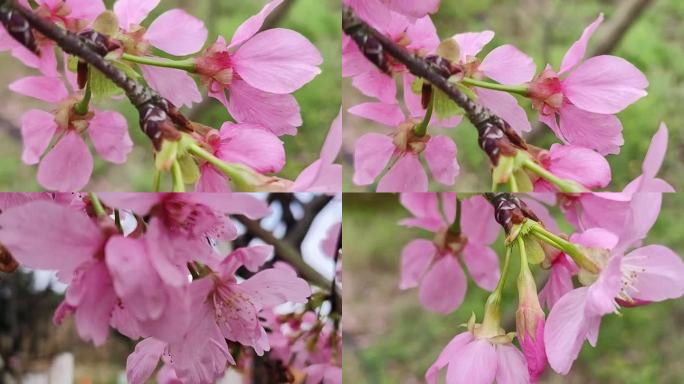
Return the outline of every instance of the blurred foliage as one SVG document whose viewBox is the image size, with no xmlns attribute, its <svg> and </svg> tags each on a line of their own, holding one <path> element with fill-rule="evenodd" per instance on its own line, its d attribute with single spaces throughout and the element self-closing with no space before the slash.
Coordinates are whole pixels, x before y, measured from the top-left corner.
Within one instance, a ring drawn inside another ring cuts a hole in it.
<svg viewBox="0 0 684 384">
<path fill-rule="evenodd" d="M 294 94 L 301 107 L 303 122 L 298 135 L 280 137 L 286 144 L 287 164 L 281 175 L 292 180 L 308 165 L 317 159 L 326 134 L 340 107 L 341 33 L 340 29 L 339 2 L 332 0 L 289 0 L 292 4 L 282 19 L 278 20 L 276 27 L 291 28 L 305 36 L 320 50 L 324 59 L 322 73 Z M 91 182 L 85 189 L 113 191 L 150 190 L 152 185 L 153 164 L 150 141 L 139 128 L 137 112 L 125 99 L 119 102 L 110 100 L 103 103 L 97 103 L 100 108 L 117 109 L 128 118 L 129 130 L 136 145 L 125 165 L 116 165 L 105 162 L 95 155 L 95 165 Z M 172 0 L 162 2 L 142 24 L 147 25 L 156 17 L 170 8 L 180 7 L 205 21 L 209 31 L 207 45 L 214 42 L 219 34 L 229 40 L 237 27 L 250 16 L 257 13 L 267 1 L 208 1 Z M 0 123 L 0 190 L 36 190 L 40 188 L 35 179 L 36 167 L 28 167 L 20 162 L 21 141 L 17 127 L 11 132 Z M 18 78 L 29 75 L 37 75 L 37 71 L 26 68 L 7 53 L 1 53 L 0 64 L 5 69 L 0 76 L 0 95 L 4 105 L 0 105 L 0 115 L 18 126 L 20 115 L 31 107 L 45 108 L 42 104 L 34 103 L 25 97 L 8 92 L 7 85 Z M 202 123 L 216 128 L 229 119 L 228 113 L 218 101 L 211 99 L 206 108 L 202 108 L 197 120 Z M 206 99 L 206 90 L 200 86 L 200 90 Z M 106 0 L 107 5 L 111 10 L 112 0 Z"/>
<path fill-rule="evenodd" d="M 684 169 L 684 111 L 681 107 L 684 92 L 684 2 L 677 0 L 654 1 L 631 27 L 612 54 L 623 57 L 642 70 L 650 81 L 649 94 L 619 114 L 624 130 L 625 143 L 619 155 L 608 156 L 613 173 L 613 180 L 609 190 L 620 190 L 641 172 L 641 164 L 651 139 L 662 120 L 667 123 L 670 135 L 668 151 L 660 176 L 669 181 L 678 191 L 684 184 L 679 176 Z M 601 11 L 607 19 L 590 41 L 589 47 L 600 38 L 621 0 L 573 0 L 571 6 L 561 0 L 465 0 L 460 1 L 443 1 L 438 14 L 433 17 L 438 33 L 442 39 L 460 32 L 490 30 L 497 32 L 495 38 L 481 53 L 482 58 L 495 47 L 505 44 L 513 44 L 534 58 L 538 70 L 548 63 L 557 69 L 565 52 Z M 485 170 L 489 168 L 487 160 L 477 144 L 477 135 L 471 124 L 465 122 L 454 129 L 441 131 L 456 139 L 461 170 L 454 189 L 460 191 L 478 191 L 491 189 L 491 179 Z M 346 113 L 345 127 L 349 141 L 345 143 L 347 152 L 351 152 L 355 140 L 365 132 L 378 131 L 382 127 Z M 364 101 L 363 96 L 345 80 L 343 95 L 345 109 Z M 539 136 L 530 142 L 547 148 L 556 140 L 551 131 L 544 125 Z M 365 190 L 351 183 L 352 169 L 350 155 L 345 170 L 345 190 Z M 532 120 L 537 118 L 531 110 L 529 100 L 519 99 Z M 446 190 L 441 184 L 432 183 L 429 190 Z"/>
<path fill-rule="evenodd" d="M 420 237 L 431 238 L 432 234 L 420 229 L 408 229 L 397 225 L 397 221 L 411 215 L 399 203 L 397 194 L 345 194 L 344 201 L 344 311 L 344 371 L 345 383 L 424 383 L 423 375 L 449 341 L 464 329 L 458 325 L 466 322 L 473 311 L 481 322 L 484 303 L 488 293 L 470 281 L 465 301 L 459 309 L 448 315 L 435 314 L 424 309 L 419 303 L 417 289 L 399 291 L 401 250 L 412 239 Z M 592 349 L 586 342 L 568 377 L 557 375 L 548 368 L 540 383 L 617 384 L 684 383 L 684 366 L 680 363 L 684 352 L 684 299 L 633 308 L 621 309 L 622 316 L 608 315 L 602 320 L 597 347 Z M 684 254 L 684 239 L 679 214 L 684 208 L 684 195 L 666 194 L 659 219 L 644 244 L 665 244 L 679 254 Z M 509 278 L 504 293 L 503 317 L 506 330 L 514 331 L 514 315 L 517 305 L 515 278 Z M 503 234 L 493 245 L 499 256 L 503 257 Z M 510 276 L 517 276 L 519 265 L 513 257 Z M 547 272 L 533 269 L 534 276 L 546 276 Z M 562 225 L 560 212 L 554 208 L 552 212 Z M 567 231 L 569 226 L 565 223 L 560 227 Z"/>
</svg>

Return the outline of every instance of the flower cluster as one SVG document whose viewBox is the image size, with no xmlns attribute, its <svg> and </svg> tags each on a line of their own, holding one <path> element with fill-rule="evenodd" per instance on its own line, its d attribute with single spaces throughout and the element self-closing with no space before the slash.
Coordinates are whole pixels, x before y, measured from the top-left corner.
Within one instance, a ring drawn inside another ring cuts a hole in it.
<svg viewBox="0 0 684 384">
<path fill-rule="evenodd" d="M 447 193 L 403 193 L 400 201 L 414 216 L 400 221 L 403 226 L 422 228 L 434 233 L 434 239 L 414 239 L 403 249 L 401 257 L 401 289 L 420 286 L 419 299 L 427 309 L 447 314 L 457 309 L 463 301 L 468 281 L 463 271 L 466 267 L 477 285 L 491 292 L 485 304 L 482 320 L 479 324 L 474 313 L 465 325 L 467 330 L 459 334 L 446 346 L 424 377 L 430 383 L 436 383 L 442 369 L 446 368 L 446 383 L 521 383 L 536 382 L 548 366 L 561 375 L 567 375 L 585 340 L 595 347 L 602 317 L 613 313 L 628 312 L 627 308 L 681 297 L 684 293 L 684 263 L 679 255 L 664 245 L 644 244 L 647 234 L 658 218 L 663 197 L 660 191 L 626 191 L 614 194 L 579 194 L 577 200 L 593 199 L 595 206 L 570 205 L 552 194 L 513 195 L 504 193 L 463 198 Z M 504 286 L 514 254 L 519 257 L 520 271 L 517 278 L 518 306 L 515 316 L 515 332 L 507 332 L 502 323 L 502 300 L 506 294 Z M 573 229 L 570 234 L 561 234 L 557 223 L 547 208 L 559 205 Z M 498 257 L 490 247 L 500 233 L 498 224 L 504 228 L 506 254 L 500 272 Z M 546 284 L 538 291 L 535 274 L 549 270 Z M 662 180 L 654 182 L 653 175 L 645 175 L 633 182 L 654 185 L 664 184 Z"/>
<path fill-rule="evenodd" d="M 157 379 L 184 383 L 212 383 L 222 376 L 229 364 L 240 368 L 255 354 L 260 357 L 273 348 L 283 357 L 288 353 L 298 358 L 296 368 L 308 374 L 309 383 L 341 383 L 340 361 L 338 330 L 323 319 L 310 319 L 328 299 L 328 292 L 316 291 L 289 265 L 280 261 L 271 264 L 273 245 L 256 245 L 234 249 L 226 254 L 220 250 L 239 234 L 229 215 L 240 214 L 255 219 L 264 217 L 270 210 L 265 201 L 248 194 L 141 194 L 107 193 L 82 195 L 42 194 L 0 194 L 0 245 L 23 267 L 56 271 L 58 279 L 67 285 L 66 296 L 55 312 L 54 321 L 59 326 L 67 317 L 73 317 L 80 338 L 101 347 L 112 329 L 139 343 L 126 362 L 129 383 L 146 383 L 161 361 L 164 365 Z M 291 360 L 283 358 L 284 366 L 289 368 Z M 310 345 L 308 338 L 317 340 L 318 344 Z"/>
<path fill-rule="evenodd" d="M 161 0 L 116 0 L 111 11 L 106 9 L 102 0 L 37 0 L 33 8 L 24 0 L 21 4 L 46 21 L 75 34 L 107 62 L 113 65 L 134 80 L 143 81 L 162 96 L 169 110 L 177 114 L 176 107 L 190 106 L 203 100 L 196 79 L 206 88 L 206 93 L 223 104 L 235 123 L 225 122 L 219 130 L 180 119 L 182 127 L 175 127 L 167 117 L 168 111 L 138 107 L 141 115 L 141 127 L 151 138 L 155 147 L 155 172 L 171 173 L 174 191 L 182 192 L 187 184 L 195 185 L 197 191 L 227 192 L 233 188 L 245 190 L 315 191 L 339 191 L 341 187 L 341 166 L 334 164 L 341 144 L 341 121 L 333 123 L 318 160 L 292 181 L 273 176 L 284 168 L 286 158 L 282 135 L 296 135 L 302 120 L 299 104 L 292 94 L 321 73 L 322 56 L 309 40 L 298 32 L 281 28 L 262 29 L 266 19 L 284 0 L 273 0 L 239 26 L 228 43 L 221 35 L 213 43 L 207 45 L 208 31 L 202 21 L 180 9 L 171 9 L 150 20 L 150 16 Z M 26 65 L 40 70 L 41 75 L 23 78 L 9 85 L 12 91 L 50 103 L 48 111 L 30 110 L 21 118 L 21 132 L 24 144 L 22 159 L 28 165 L 40 163 L 37 178 L 40 185 L 49 190 L 67 192 L 81 190 L 89 182 L 93 168 L 93 159 L 83 138 L 88 135 L 96 151 L 104 160 L 118 164 L 124 163 L 133 147 L 126 121 L 118 112 L 100 110 L 91 105 L 91 97 L 98 102 L 122 95 L 111 80 L 78 56 L 56 55 L 56 43 L 26 26 L 26 32 L 36 46 L 33 52 L 12 34 L 13 28 L 9 25 L 0 29 L 0 51 L 8 51 Z M 180 59 L 155 58 L 157 50 Z M 18 15 L 7 6 L 3 8 L 7 15 Z M 160 185 L 158 175 L 155 179 L 155 189 Z M 63 61 L 64 71 L 57 68 Z"/>
<path fill-rule="evenodd" d="M 357 140 L 354 147 L 354 184 L 363 186 L 373 184 L 378 177 L 377 191 L 420 192 L 429 190 L 429 180 L 419 160 L 422 154 L 435 181 L 446 186 L 453 186 L 459 173 L 456 145 L 451 137 L 439 134 L 430 134 L 427 129 L 450 128 L 459 125 L 466 111 L 425 80 L 414 76 L 403 61 L 389 54 L 383 47 L 388 43 L 422 60 L 424 66 L 444 77 L 463 94 L 505 121 L 516 136 L 532 130 L 530 118 L 515 96 L 528 99 L 538 121 L 548 126 L 560 142 L 546 150 L 525 144 L 506 152 L 488 153 L 493 159 L 493 184 L 507 184 L 512 192 L 548 191 L 579 192 L 606 187 L 610 181 L 610 169 L 604 156 L 619 153 L 623 140 L 621 123 L 616 114 L 646 95 L 647 80 L 641 71 L 623 58 L 607 55 L 586 58 L 588 41 L 604 19 L 602 14 L 586 28 L 579 39 L 568 49 L 557 72 L 550 64 L 538 71 L 532 58 L 514 46 L 507 43 L 494 48 L 486 55 L 479 54 L 495 37 L 492 31 L 458 33 L 441 41 L 429 14 L 436 10 L 438 2 L 403 2 L 400 8 L 390 2 L 349 2 L 349 8 L 362 20 L 389 41 L 382 43 L 368 36 L 364 39 L 345 36 L 343 43 L 343 76 L 351 78 L 351 84 L 364 95 L 373 100 L 350 107 L 347 112 L 389 127 L 382 133 L 366 133 Z M 402 85 L 404 95 L 397 97 L 397 77 Z M 381 4 L 391 10 L 373 12 Z M 485 151 L 499 150 L 484 147 Z"/>
</svg>

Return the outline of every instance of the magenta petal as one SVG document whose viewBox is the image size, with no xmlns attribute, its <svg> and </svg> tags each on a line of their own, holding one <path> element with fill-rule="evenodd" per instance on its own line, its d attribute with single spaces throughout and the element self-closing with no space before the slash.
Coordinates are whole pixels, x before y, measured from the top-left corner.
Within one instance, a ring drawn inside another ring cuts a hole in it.
<svg viewBox="0 0 684 384">
<path fill-rule="evenodd" d="M 483 72 L 486 76 L 502 84 L 522 84 L 531 81 L 536 71 L 536 66 L 532 58 L 524 53 L 514 46 L 506 44 L 498 47 L 493 50 L 487 55 L 479 66 L 479 70 Z"/>
<path fill-rule="evenodd" d="M 154 20 L 145 33 L 145 38 L 154 46 L 170 54 L 178 56 L 183 56 L 193 54 L 199 51 L 204 44 L 207 38 L 208 32 L 202 21 L 180 9 L 172 9 L 164 13 Z M 177 32 L 182 30 L 182 34 Z"/>
<path fill-rule="evenodd" d="M 450 384 L 463 384 L 476 383 L 487 384 L 494 383 L 495 376 L 497 371 L 497 356 L 495 346 L 485 339 L 475 339 L 461 349 L 459 357 L 452 359 L 448 367 L 446 382 Z"/>
<path fill-rule="evenodd" d="M 146 338 L 138 343 L 135 348 L 134 352 L 129 355 L 127 359 L 126 371 L 129 384 L 145 384 L 156 368 L 167 344 L 153 338 Z"/>
<path fill-rule="evenodd" d="M 544 335 L 545 347 L 549 364 L 555 371 L 563 375 L 567 374 L 579 353 L 586 334 L 586 327 L 584 316 L 584 310 L 587 288 L 583 287 L 574 290 L 564 295 L 552 308 L 548 316 L 545 326 Z"/>
<path fill-rule="evenodd" d="M 464 62 L 468 56 L 473 57 L 477 55 L 482 49 L 486 45 L 492 40 L 495 34 L 493 31 L 485 31 L 481 32 L 470 32 L 457 34 L 452 37 L 458 43 L 460 50 L 460 61 Z"/>
<path fill-rule="evenodd" d="M 403 112 L 398 104 L 393 104 L 377 102 L 368 102 L 366 103 L 358 104 L 348 109 L 349 113 L 359 116 L 390 127 L 395 127 L 405 121 L 405 117 Z"/>
<path fill-rule="evenodd" d="M 427 271 L 435 255 L 437 250 L 433 242 L 423 239 L 418 239 L 412 241 L 403 248 L 401 256 L 401 276 L 400 289 L 405 289 L 417 287 L 419 283 Z"/>
<path fill-rule="evenodd" d="M 21 119 L 21 131 L 23 143 L 22 161 L 29 165 L 38 163 L 40 158 L 47 148 L 57 128 L 54 115 L 45 111 L 32 109 L 26 112 Z"/>
<path fill-rule="evenodd" d="M 587 148 L 570 145 L 563 145 L 553 144 L 550 149 L 550 163 L 548 169 L 553 174 L 561 178 L 575 180 L 589 189 L 594 189 L 606 187 L 611 179 L 611 171 L 607 160 L 602 156 L 596 152 Z"/>
<path fill-rule="evenodd" d="M 623 265 L 627 270 L 636 272 L 636 278 L 627 293 L 633 298 L 648 301 L 660 301 L 679 298 L 684 294 L 684 282 L 682 278 L 684 274 L 684 264 L 680 256 L 668 248 L 660 245 L 651 245 L 636 249 L 624 256 Z"/>
<path fill-rule="evenodd" d="M 155 90 L 170 101 L 179 108 L 183 106 L 191 107 L 195 103 L 202 101 L 202 96 L 194 80 L 185 71 L 174 69 L 158 67 L 154 66 L 140 65 L 142 71 L 146 82 Z"/>
<path fill-rule="evenodd" d="M 277 28 L 261 32 L 245 42 L 232 57 L 234 68 L 243 80 L 252 86 L 267 92 L 279 94 L 292 93 L 310 81 L 322 71 L 318 67 L 322 62 L 321 54 L 311 42 L 299 33 L 286 29 Z"/>
<path fill-rule="evenodd" d="M 353 183 L 359 185 L 367 185 L 372 183 L 383 170 L 389 161 L 396 147 L 389 136 L 373 133 L 362 135 L 357 141 L 354 150 L 354 170 Z"/>
<path fill-rule="evenodd" d="M 120 113 L 111 111 L 96 111 L 89 125 L 88 132 L 91 140 L 98 154 L 104 159 L 113 163 L 120 164 L 125 162 L 129 153 L 132 151 L 133 143 L 129 136 L 127 122 L 125 118 Z"/>
<path fill-rule="evenodd" d="M 577 107 L 590 112 L 605 114 L 613 114 L 619 112 L 639 99 L 647 95 L 645 89 L 648 85 L 648 81 L 642 72 L 630 63 L 620 57 L 604 55 L 590 58 L 574 69 L 566 79 L 562 81 L 563 94 Z"/>
<path fill-rule="evenodd" d="M 497 363 L 496 374 L 496 383 L 521 384 L 525 384 L 530 383 L 530 376 L 528 371 L 525 357 L 521 351 L 511 344 L 501 344 L 496 346 Z M 539 327 L 540 331 L 543 327 Z M 541 338 L 541 334 L 537 336 Z"/>
<path fill-rule="evenodd" d="M 545 286 L 540 290 L 539 295 L 540 302 L 546 306 L 550 310 L 560 298 L 573 289 L 572 277 L 572 273 L 563 262 L 555 262 L 553 263 L 550 275 Z M 557 257 L 565 257 L 563 254 Z"/>
<path fill-rule="evenodd" d="M 426 192 L 428 189 L 428 179 L 424 169 L 417 156 L 410 154 L 401 155 L 398 160 L 381 179 L 377 187 L 377 192 Z"/>
<path fill-rule="evenodd" d="M 280 5 L 285 0 L 272 0 L 263 7 L 258 14 L 254 15 L 249 18 L 238 27 L 233 36 L 229 48 L 233 48 L 241 44 L 248 39 L 256 34 L 261 28 L 266 19 L 274 9 Z"/>
<path fill-rule="evenodd" d="M 618 154 L 620 150 L 620 146 L 624 143 L 622 132 L 622 125 L 619 119 L 615 115 L 607 114 L 599 114 L 585 111 L 570 104 L 564 104 L 560 111 L 560 125 L 559 130 L 562 136 L 559 138 L 568 143 L 596 150 L 602 155 L 613 154 Z"/>
<path fill-rule="evenodd" d="M 497 238 L 501 228 L 494 219 L 494 208 L 482 196 L 475 196 L 462 201 L 461 223 L 461 229 L 468 239 L 484 245 L 492 244 Z"/>
<path fill-rule="evenodd" d="M 292 135 L 296 134 L 298 128 L 302 123 L 299 106 L 294 96 L 287 94 L 275 94 L 264 92 L 249 85 L 245 82 L 241 80 L 235 80 L 230 87 L 230 95 L 227 107 L 232 116 L 239 122 L 248 123 L 255 123 L 268 128 L 275 134 L 279 136 L 285 134 Z"/>
<path fill-rule="evenodd" d="M 510 124 L 518 133 L 531 131 L 531 126 L 524 109 L 520 107 L 515 97 L 508 93 L 480 88 L 476 88 L 476 93 L 478 96 L 478 101 Z"/>
<path fill-rule="evenodd" d="M 446 136 L 434 136 L 429 140 L 423 153 L 429 168 L 435 180 L 442 184 L 449 186 L 453 185 L 460 169 L 456 159 L 457 149 L 456 145 L 452 139 Z"/>
<path fill-rule="evenodd" d="M 463 251 L 463 259 L 475 283 L 482 288 L 491 292 L 495 289 L 500 276 L 499 267 L 499 262 L 497 254 L 489 247 L 472 242 L 468 242 Z"/>
<path fill-rule="evenodd" d="M 17 93 L 44 101 L 54 103 L 56 103 L 64 99 L 68 96 L 68 92 L 62 80 L 56 77 L 38 76 L 31 76 L 29 77 L 25 77 L 15 81 L 9 85 L 9 89 Z"/>
<path fill-rule="evenodd" d="M 200 167 L 200 178 L 195 186 L 195 192 L 230 192 L 231 190 L 228 184 L 228 181 L 225 176 L 211 165 L 205 164 Z"/>
<path fill-rule="evenodd" d="M 590 25 L 585 28 L 581 36 L 568 50 L 564 56 L 561 64 L 559 73 L 563 73 L 580 63 L 584 57 L 589 40 L 595 31 L 603 21 L 603 14 L 601 13 Z"/>
<path fill-rule="evenodd" d="M 68 132 L 43 159 L 39 165 L 37 177 L 39 183 L 46 189 L 63 192 L 72 192 L 80 190 L 85 187 L 89 180 L 93 169 L 93 159 L 86 144 L 80 136 L 74 132 Z"/>
<path fill-rule="evenodd" d="M 445 314 L 452 312 L 460 306 L 463 301 L 467 287 L 467 282 L 466 277 L 461 267 L 456 258 L 448 254 L 433 264 L 424 276 L 419 289 L 419 301 L 429 310 Z"/>
<path fill-rule="evenodd" d="M 132 24 L 140 24 L 152 10 L 156 8 L 160 1 L 161 0 L 117 0 L 114 5 L 113 10 L 118 19 L 120 25 L 124 31 L 128 31 Z"/>
<path fill-rule="evenodd" d="M 240 124 L 224 123 L 220 132 L 221 142 L 217 154 L 218 157 L 228 162 L 244 164 L 262 173 L 270 173 L 279 172 L 283 167 L 285 163 L 285 153 L 283 143 L 277 136 L 272 133 L 248 124 Z"/>
</svg>

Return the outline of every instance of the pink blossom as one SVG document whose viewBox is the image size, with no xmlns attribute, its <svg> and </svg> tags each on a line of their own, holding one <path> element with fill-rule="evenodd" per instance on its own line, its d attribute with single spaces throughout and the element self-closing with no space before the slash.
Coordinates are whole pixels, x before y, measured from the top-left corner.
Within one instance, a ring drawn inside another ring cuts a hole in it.
<svg viewBox="0 0 684 384">
<path fill-rule="evenodd" d="M 428 190 L 428 178 L 419 160 L 419 155 L 423 155 L 435 180 L 445 185 L 453 185 L 459 169 L 456 159 L 456 145 L 450 137 L 440 135 L 419 137 L 415 135 L 414 128 L 419 121 L 405 118 L 400 108 L 395 104 L 373 103 L 363 103 L 348 110 L 352 113 L 395 128 L 390 135 L 369 133 L 358 139 L 355 145 L 354 160 L 355 170 L 353 180 L 356 185 L 367 185 L 372 183 L 392 160 L 392 164 L 386 174 L 381 178 L 377 188 L 377 192 L 420 192 Z"/>
<path fill-rule="evenodd" d="M 400 202 L 415 216 L 399 221 L 403 226 L 423 228 L 436 234 L 433 241 L 422 239 L 413 240 L 402 250 L 401 289 L 419 287 L 419 299 L 427 309 L 442 313 L 448 313 L 459 307 L 464 298 L 468 283 L 459 259 L 463 260 L 476 284 L 490 291 L 494 289 L 499 278 L 498 258 L 490 246 L 498 236 L 499 226 L 493 218 L 493 208 L 483 197 L 477 196 L 463 200 L 461 208 L 461 235 L 455 235 L 448 230 L 455 217 L 456 197 L 451 193 L 441 194 L 443 212 L 439 208 L 440 195 L 433 193 L 402 193 Z"/>
<path fill-rule="evenodd" d="M 608 55 L 597 56 L 584 60 L 588 41 L 604 19 L 601 13 L 595 21 L 586 28 L 579 40 L 575 42 L 565 54 L 558 74 L 549 66 L 534 80 L 530 83 L 529 94 L 540 114 L 539 119 L 550 127 L 563 142 L 593 149 L 602 154 L 616 154 L 623 143 L 622 126 L 615 114 L 646 95 L 647 79 L 637 68 L 622 58 Z"/>
<path fill-rule="evenodd" d="M 341 150 L 342 142 L 342 118 L 340 112 L 332 123 L 328 133 L 321 149 L 319 159 L 314 162 L 302 171 L 288 190 L 295 192 L 315 192 L 332 193 L 342 191 L 342 165 L 333 163 Z"/>
<path fill-rule="evenodd" d="M 301 125 L 301 118 L 297 102 L 291 93 L 302 87 L 320 73 L 318 66 L 322 63 L 322 58 L 318 50 L 302 35 L 292 30 L 277 28 L 259 32 L 266 17 L 284 0 L 273 0 L 264 6 L 262 10 L 239 26 L 228 45 L 222 36 L 196 60 L 196 70 L 200 75 L 211 96 L 222 102 L 238 122 L 258 124 L 268 128 L 277 135 L 295 134 L 297 127 Z"/>
<path fill-rule="evenodd" d="M 440 0 L 426 0 L 422 1 L 416 0 L 344 0 L 344 3 L 353 8 L 356 13 L 363 19 L 369 22 L 373 22 L 377 24 L 381 24 L 390 22 L 393 12 L 397 13 L 412 19 L 420 18 L 430 14 L 436 13 L 439 7 Z"/>
<path fill-rule="evenodd" d="M 598 189 L 605 187 L 610 183 L 611 177 L 611 172 L 610 167 L 606 159 L 601 155 L 590 149 L 574 145 L 567 145 L 553 144 L 548 152 L 543 150 L 536 158 L 540 165 L 554 175 L 562 179 L 571 180 L 575 181 L 588 190 Z M 543 179 L 540 178 L 535 181 L 535 191 L 540 192 L 557 191 L 557 188 Z"/>
<path fill-rule="evenodd" d="M 517 337 L 526 360 L 531 383 L 537 381 L 545 369 L 547 361 L 544 342 L 545 314 L 541 307 L 537 293 L 534 279 L 528 265 L 523 264 L 518 280 L 519 305 L 516 314 L 516 323 Z"/>
<path fill-rule="evenodd" d="M 82 189 L 89 181 L 93 167 L 93 158 L 82 136 L 86 131 L 97 153 L 107 161 L 118 164 L 124 163 L 133 146 L 128 133 L 127 122 L 119 112 L 97 110 L 91 107 L 91 111 L 85 115 L 76 114 L 73 107 L 83 97 L 78 93 L 70 93 L 60 78 L 54 77 L 39 76 L 37 77 L 25 77 L 10 84 L 10 89 L 15 92 L 41 100 L 52 104 L 56 111 L 50 112 L 34 109 L 28 111 L 22 116 L 21 125 L 24 147 L 21 160 L 27 164 L 39 164 L 37 177 L 40 184 L 47 189 L 68 192 Z M 51 143 L 56 140 L 51 148 Z"/>
<path fill-rule="evenodd" d="M 539 293 L 539 298 L 549 311 L 560 298 L 573 289 L 572 276 L 576 274 L 579 270 L 573 261 L 565 253 L 560 253 L 552 262 L 551 267 L 551 271 L 546 284 Z"/>
</svg>

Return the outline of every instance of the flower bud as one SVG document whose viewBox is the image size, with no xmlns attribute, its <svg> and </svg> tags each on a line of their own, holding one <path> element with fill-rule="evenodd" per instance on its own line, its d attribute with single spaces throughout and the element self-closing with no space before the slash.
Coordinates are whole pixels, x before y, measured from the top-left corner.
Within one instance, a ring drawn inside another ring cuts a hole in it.
<svg viewBox="0 0 684 384">
<path fill-rule="evenodd" d="M 517 335 L 521 348 L 526 359 L 531 381 L 536 382 L 543 372 L 545 368 L 547 360 L 544 343 L 544 333 L 545 315 L 540 305 L 533 276 L 531 274 L 527 265 L 525 264 L 518 279 L 519 305 L 516 314 L 516 321 Z"/>
</svg>

